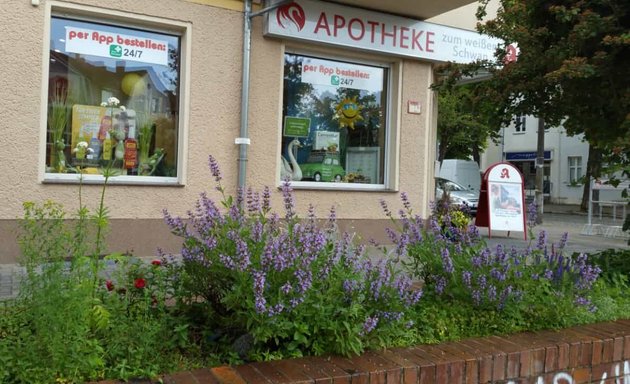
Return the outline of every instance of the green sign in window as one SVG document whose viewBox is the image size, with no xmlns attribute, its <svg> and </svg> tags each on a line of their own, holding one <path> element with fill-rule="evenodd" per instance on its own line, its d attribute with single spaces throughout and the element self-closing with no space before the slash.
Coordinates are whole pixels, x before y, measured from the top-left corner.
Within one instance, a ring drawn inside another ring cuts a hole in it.
<svg viewBox="0 0 630 384">
<path fill-rule="evenodd" d="M 286 116 L 284 123 L 284 136 L 297 137 L 308 137 L 310 130 L 310 118 L 306 118 L 294 117 Z"/>
</svg>

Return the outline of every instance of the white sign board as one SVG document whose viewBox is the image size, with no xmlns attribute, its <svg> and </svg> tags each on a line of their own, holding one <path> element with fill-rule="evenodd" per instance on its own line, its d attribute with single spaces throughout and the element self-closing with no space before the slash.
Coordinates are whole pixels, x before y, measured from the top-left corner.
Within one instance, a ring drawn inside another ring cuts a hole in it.
<svg viewBox="0 0 630 384">
<path fill-rule="evenodd" d="M 339 149 L 340 134 L 339 132 L 325 131 L 316 131 L 315 136 L 315 142 L 313 148 L 315 150 L 327 150 L 329 147 L 334 146 Z"/>
<path fill-rule="evenodd" d="M 383 77 L 384 71 L 380 68 L 355 64 L 305 57 L 302 65 L 301 82 L 317 85 L 333 86 L 338 87 L 365 90 L 372 92 L 380 92 L 383 88 Z"/>
<path fill-rule="evenodd" d="M 269 12 L 266 19 L 265 34 L 271 36 L 297 39 L 342 46 L 350 48 L 382 52 L 395 55 L 442 62 L 467 63 L 482 59 L 493 59 L 495 50 L 503 42 L 498 39 L 472 31 L 455 28 L 377 12 L 319 1 L 307 0 L 296 0 Z"/>
<path fill-rule="evenodd" d="M 500 163 L 493 166 L 490 170 L 487 178 L 489 217 L 489 226 L 490 230 L 516 231 L 525 232 L 525 215 L 526 209 L 524 204 L 523 187 L 523 180 L 521 174 L 514 166 L 504 163 Z"/>
<path fill-rule="evenodd" d="M 168 43 L 165 41 L 135 36 L 126 35 L 96 30 L 81 28 L 66 25 L 65 48 L 67 52 L 132 61 L 162 65 L 168 65 Z"/>
</svg>

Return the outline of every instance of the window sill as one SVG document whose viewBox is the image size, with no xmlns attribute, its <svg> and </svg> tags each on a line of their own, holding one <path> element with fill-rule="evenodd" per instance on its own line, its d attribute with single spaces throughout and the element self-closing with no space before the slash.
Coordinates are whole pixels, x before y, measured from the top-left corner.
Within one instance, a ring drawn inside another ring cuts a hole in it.
<svg viewBox="0 0 630 384">
<path fill-rule="evenodd" d="M 525 132 L 515 132 L 512 134 L 517 135 L 523 135 L 527 133 Z"/>
<path fill-rule="evenodd" d="M 121 175 L 119 176 L 114 176 L 109 178 L 108 185 L 117 185 L 158 186 L 183 186 L 179 179 L 175 177 L 140 176 L 135 176 Z M 76 174 L 66 174 L 46 173 L 43 178 L 42 182 L 46 184 L 73 184 L 102 185 L 106 179 L 101 175 L 94 175 L 86 174 L 82 175 Z"/>
<path fill-rule="evenodd" d="M 337 182 L 294 181 L 290 183 L 293 190 L 311 190 L 334 191 L 355 191 L 378 192 L 397 192 L 392 189 L 388 188 L 383 184 L 369 184 L 359 183 Z M 278 185 L 279 190 L 283 185 Z"/>
</svg>

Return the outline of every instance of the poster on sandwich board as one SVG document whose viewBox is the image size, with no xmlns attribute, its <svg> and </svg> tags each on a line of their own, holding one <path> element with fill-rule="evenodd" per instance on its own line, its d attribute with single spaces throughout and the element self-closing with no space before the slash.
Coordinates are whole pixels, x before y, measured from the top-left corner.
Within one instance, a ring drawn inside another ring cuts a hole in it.
<svg viewBox="0 0 630 384">
<path fill-rule="evenodd" d="M 487 225 L 489 229 L 489 234 L 493 231 L 510 231 L 523 232 L 526 240 L 526 207 L 524 199 L 523 177 L 519 170 L 509 163 L 501 162 L 493 165 L 488 168 L 484 174 L 482 182 L 482 188 L 480 200 L 485 200 L 479 207 L 476 224 L 483 226 Z"/>
</svg>

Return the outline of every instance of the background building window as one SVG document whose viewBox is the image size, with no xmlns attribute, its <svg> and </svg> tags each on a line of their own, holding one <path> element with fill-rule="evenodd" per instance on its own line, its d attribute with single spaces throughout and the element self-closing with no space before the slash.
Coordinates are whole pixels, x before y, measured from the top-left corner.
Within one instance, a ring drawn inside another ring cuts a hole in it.
<svg viewBox="0 0 630 384">
<path fill-rule="evenodd" d="M 582 176 L 582 156 L 568 156 L 569 174 L 569 183 L 573 184 L 581 182 Z"/>
<path fill-rule="evenodd" d="M 522 115 L 524 114 L 517 116 L 515 120 L 515 132 L 517 132 L 522 133 L 526 131 L 526 115 Z"/>
<path fill-rule="evenodd" d="M 283 179 L 288 176 L 295 181 L 334 182 L 376 184 L 384 184 L 385 157 L 388 133 L 386 121 L 388 93 L 387 88 L 389 68 L 375 65 L 368 65 L 295 54 L 286 54 L 284 68 L 283 125 L 281 155 L 282 160 L 281 175 Z"/>
<path fill-rule="evenodd" d="M 180 61 L 180 36 L 106 24 L 75 20 L 70 18 L 53 17 L 51 21 L 51 44 L 50 49 L 46 162 L 46 173 L 78 173 L 98 174 L 110 164 L 123 175 L 177 177 Z"/>
</svg>

